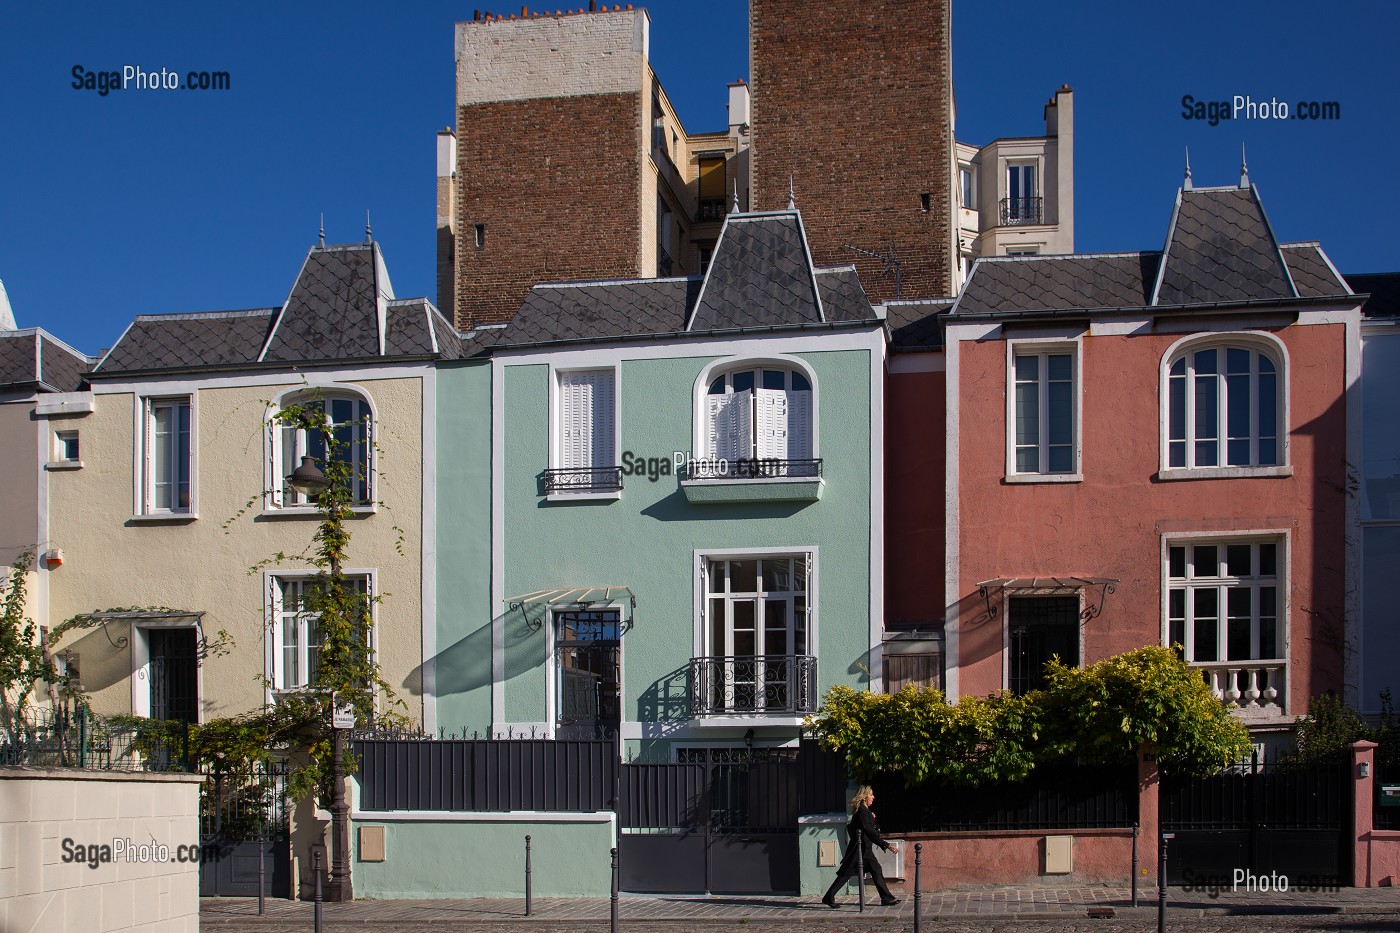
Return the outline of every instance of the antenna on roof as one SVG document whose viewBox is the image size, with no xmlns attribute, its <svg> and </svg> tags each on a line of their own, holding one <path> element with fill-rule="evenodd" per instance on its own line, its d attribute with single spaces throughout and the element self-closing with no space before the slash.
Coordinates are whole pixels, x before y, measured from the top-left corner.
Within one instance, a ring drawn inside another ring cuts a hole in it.
<svg viewBox="0 0 1400 933">
<path fill-rule="evenodd" d="M 887 255 L 858 247 L 847 245 L 845 248 L 879 260 L 883 263 L 883 274 L 893 273 L 895 280 L 895 299 L 901 298 L 901 261 L 897 255 L 895 244 L 890 243 Z"/>
<path fill-rule="evenodd" d="M 739 199 L 737 187 L 737 179 L 735 179 L 733 187 L 733 197 L 731 209 L 730 213 L 735 214 L 739 213 L 740 209 Z"/>
<path fill-rule="evenodd" d="M 789 198 L 787 210 L 795 211 L 796 209 L 794 183 L 792 174 L 790 172 L 789 187 Z"/>
<path fill-rule="evenodd" d="M 1250 183 L 1247 172 L 1247 162 L 1245 148 L 1245 144 L 1242 140 L 1242 151 L 1241 174 L 1239 185 L 1241 189 L 1250 187 Z"/>
<path fill-rule="evenodd" d="M 365 235 L 366 237 L 365 241 L 366 245 L 372 243 L 372 232 L 370 220 L 370 211 L 367 207 L 366 212 L 366 222 Z"/>
<path fill-rule="evenodd" d="M 1186 156 L 1184 178 L 1183 188 L 1189 190 L 1192 188 L 1192 176 L 1189 159 L 1189 145 L 1186 149 Z"/>
<path fill-rule="evenodd" d="M 324 212 L 321 212 L 320 217 L 320 224 L 318 238 L 318 246 L 324 249 L 325 243 L 324 216 Z"/>
</svg>

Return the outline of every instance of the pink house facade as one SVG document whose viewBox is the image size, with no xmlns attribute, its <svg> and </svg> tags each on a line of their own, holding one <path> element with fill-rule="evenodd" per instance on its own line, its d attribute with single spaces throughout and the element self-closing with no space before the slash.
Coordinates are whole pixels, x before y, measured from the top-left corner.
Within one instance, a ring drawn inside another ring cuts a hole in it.
<svg viewBox="0 0 1400 933">
<path fill-rule="evenodd" d="M 1051 655 L 1081 666 L 1143 645 L 1178 645 L 1211 686 L 1259 734 L 1286 729 L 1314 695 L 1355 685 L 1358 551 L 1352 463 L 1357 463 L 1360 306 L 1317 243 L 1278 244 L 1256 190 L 1245 176 L 1237 186 L 1179 191 L 1162 251 L 1090 255 L 1003 257 L 979 260 L 959 299 L 943 313 L 942 352 L 900 352 L 900 320 L 892 307 L 889 411 L 921 411 L 900 397 L 942 382 L 945 443 L 912 445 L 941 456 L 946 479 L 941 517 L 901 508 L 899 489 L 909 471 L 896 450 L 887 457 L 887 554 L 912 553 L 930 527 L 943 527 L 943 582 L 892 573 L 887 583 L 887 611 L 908 618 L 943 609 L 944 686 L 951 697 L 1038 688 Z M 886 437 L 909 436 L 893 424 Z"/>
</svg>

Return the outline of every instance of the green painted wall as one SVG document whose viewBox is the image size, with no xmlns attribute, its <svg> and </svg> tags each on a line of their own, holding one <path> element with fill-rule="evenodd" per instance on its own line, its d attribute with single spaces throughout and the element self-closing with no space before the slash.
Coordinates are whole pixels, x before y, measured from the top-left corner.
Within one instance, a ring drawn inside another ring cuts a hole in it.
<svg viewBox="0 0 1400 933">
<path fill-rule="evenodd" d="M 437 375 L 437 654 L 435 660 L 438 726 L 450 731 L 488 731 L 491 723 L 491 384 L 491 370 L 488 362 L 440 366 Z"/>
<path fill-rule="evenodd" d="M 847 842 L 846 815 L 841 813 L 839 821 L 827 823 L 801 823 L 798 827 L 800 878 L 800 893 L 805 896 L 821 896 L 834 879 Z M 836 866 L 820 866 L 819 861 L 819 844 L 823 841 L 834 841 L 836 845 Z M 843 891 L 852 895 L 856 892 L 854 880 L 848 882 Z"/>
<path fill-rule="evenodd" d="M 354 853 L 352 879 L 356 898 L 375 899 L 451 897 L 524 897 L 525 834 L 532 835 L 532 894 L 538 897 L 607 897 L 610 893 L 610 848 L 615 844 L 612 818 L 601 822 L 575 823 L 533 821 L 447 822 L 393 822 L 357 819 L 352 826 Z M 358 826 L 385 826 L 385 862 L 360 861 Z"/>
<path fill-rule="evenodd" d="M 549 502 L 541 495 L 540 474 L 548 465 L 548 366 L 508 365 L 504 377 L 504 566 L 506 594 L 576 586 L 627 585 L 637 594 L 636 627 L 623 638 L 624 720 L 672 723 L 689 721 L 685 676 L 694 643 L 694 549 L 817 548 L 818 672 L 820 692 L 837 683 L 862 684 L 869 646 L 870 608 L 871 391 L 869 350 L 800 353 L 814 369 L 818 388 L 819 441 L 826 484 L 820 501 L 691 504 L 680 490 L 676 476 L 625 476 L 620 500 Z M 710 357 L 622 361 L 618 386 L 620 448 L 636 456 L 668 458 L 692 447 L 693 385 Z M 518 611 L 505 617 L 506 675 L 503 722 L 541 722 L 546 716 L 546 668 L 550 650 L 548 626 L 531 631 Z"/>
</svg>

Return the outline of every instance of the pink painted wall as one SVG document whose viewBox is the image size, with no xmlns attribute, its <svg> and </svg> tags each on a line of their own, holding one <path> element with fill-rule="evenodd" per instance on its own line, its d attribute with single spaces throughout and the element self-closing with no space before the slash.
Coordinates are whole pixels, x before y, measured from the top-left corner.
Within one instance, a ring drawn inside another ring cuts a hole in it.
<svg viewBox="0 0 1400 933">
<path fill-rule="evenodd" d="M 1131 875 L 1132 829 L 1051 831 L 1040 830 L 981 832 L 912 833 L 902 837 L 901 851 L 905 860 L 905 892 L 912 891 L 915 872 L 915 843 L 922 843 L 921 887 L 925 890 L 945 889 L 964 885 L 1044 883 L 1065 884 L 1108 881 L 1126 883 Z M 1051 835 L 1073 835 L 1073 874 L 1044 875 L 1044 838 Z M 1152 846 L 1144 835 L 1139 842 L 1141 859 L 1149 862 Z"/>
<path fill-rule="evenodd" d="M 1159 481 L 1159 372 L 1162 356 L 1181 335 L 1085 336 L 1082 343 L 1082 483 L 1005 484 L 1006 344 L 1000 339 L 960 343 L 959 442 L 959 523 L 958 584 L 949 599 L 958 601 L 960 694 L 986 694 L 1003 689 L 1003 612 L 989 620 L 975 583 L 989 578 L 1031 576 L 1099 576 L 1121 580 L 1100 616 L 1086 625 L 1083 648 L 1087 664 L 1143 645 L 1162 644 L 1162 533 L 1175 531 L 1209 533 L 1276 528 L 1291 531 L 1288 714 L 1303 712 L 1309 695 L 1343 687 L 1344 528 L 1345 498 L 1344 325 L 1288 326 L 1275 331 L 1289 353 L 1290 477 Z"/>
<path fill-rule="evenodd" d="M 944 372 L 887 374 L 886 401 L 885 497 L 887 505 L 885 519 L 886 625 L 902 622 L 943 622 L 945 615 L 944 589 L 946 429 L 946 381 Z"/>
<path fill-rule="evenodd" d="M 1373 829 L 1376 798 L 1375 742 L 1361 741 L 1352 745 L 1353 768 L 1355 845 L 1353 867 L 1353 885 L 1359 887 L 1400 886 L 1400 831 Z M 1368 777 L 1360 777 L 1362 763 L 1367 766 Z"/>
</svg>

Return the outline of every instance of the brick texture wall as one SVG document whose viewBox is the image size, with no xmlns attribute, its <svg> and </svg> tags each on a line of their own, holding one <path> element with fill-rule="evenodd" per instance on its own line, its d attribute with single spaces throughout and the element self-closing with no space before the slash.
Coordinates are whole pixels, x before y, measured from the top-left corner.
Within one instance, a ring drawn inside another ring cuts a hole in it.
<svg viewBox="0 0 1400 933">
<path fill-rule="evenodd" d="M 856 264 L 863 284 L 874 301 L 895 297 L 895 278 L 880 262 L 847 249 L 848 245 L 887 255 L 892 245 L 900 261 L 903 298 L 951 295 L 955 223 L 952 199 L 953 144 L 951 113 L 950 0 L 750 0 L 754 208 L 762 211 L 786 206 L 791 175 L 817 265 Z M 922 196 L 928 194 L 929 210 L 923 210 Z"/>
<path fill-rule="evenodd" d="M 459 107 L 457 125 L 456 267 L 455 314 L 459 328 L 510 320 L 534 283 L 640 276 L 640 182 L 642 167 L 642 104 L 639 92 L 486 103 Z M 484 247 L 476 247 L 476 224 L 485 224 Z"/>
</svg>

